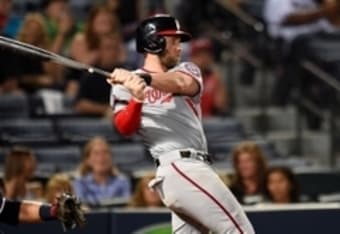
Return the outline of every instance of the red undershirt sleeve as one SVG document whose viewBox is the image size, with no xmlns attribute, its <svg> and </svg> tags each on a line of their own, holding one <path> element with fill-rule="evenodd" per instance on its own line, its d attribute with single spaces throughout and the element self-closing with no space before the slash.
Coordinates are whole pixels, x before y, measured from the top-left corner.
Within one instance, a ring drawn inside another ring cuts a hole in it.
<svg viewBox="0 0 340 234">
<path fill-rule="evenodd" d="M 141 112 L 143 103 L 138 102 L 132 99 L 131 99 L 128 104 L 125 108 L 114 115 L 113 120 L 115 126 L 118 131 L 123 135 L 128 136 L 133 134 L 136 133 L 140 126 L 141 118 Z"/>
</svg>

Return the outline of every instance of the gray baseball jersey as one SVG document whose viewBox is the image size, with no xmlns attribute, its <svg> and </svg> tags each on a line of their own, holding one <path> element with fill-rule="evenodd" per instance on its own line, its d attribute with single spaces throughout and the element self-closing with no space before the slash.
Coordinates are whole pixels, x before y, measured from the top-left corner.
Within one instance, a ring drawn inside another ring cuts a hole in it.
<svg viewBox="0 0 340 234">
<path fill-rule="evenodd" d="M 145 97 L 142 110 L 141 126 L 138 132 L 142 137 L 146 144 L 149 148 L 152 156 L 156 158 L 165 153 L 175 150 L 190 148 L 201 151 L 207 151 L 207 145 L 201 121 L 201 117 L 200 100 L 203 89 L 203 85 L 201 73 L 199 69 L 195 64 L 188 62 L 183 62 L 169 71 L 176 71 L 185 73 L 195 79 L 200 84 L 200 92 L 193 97 L 183 96 L 170 93 L 165 93 L 151 87 L 145 88 Z M 131 98 L 130 92 L 123 85 L 113 85 L 111 91 L 111 105 L 115 114 L 126 107 L 127 103 Z M 136 73 L 146 73 L 142 70 L 137 70 Z"/>
</svg>

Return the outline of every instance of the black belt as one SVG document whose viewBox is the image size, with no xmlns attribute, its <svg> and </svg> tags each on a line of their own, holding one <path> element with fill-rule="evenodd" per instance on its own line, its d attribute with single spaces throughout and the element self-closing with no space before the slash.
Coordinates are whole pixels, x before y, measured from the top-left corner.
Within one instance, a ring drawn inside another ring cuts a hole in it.
<svg viewBox="0 0 340 234">
<path fill-rule="evenodd" d="M 211 156 L 210 154 L 206 153 L 199 152 L 183 151 L 178 152 L 180 153 L 181 158 L 190 158 L 202 161 L 207 163 L 210 164 L 212 163 Z M 157 168 L 160 164 L 159 158 L 154 160 L 155 162 Z"/>
</svg>

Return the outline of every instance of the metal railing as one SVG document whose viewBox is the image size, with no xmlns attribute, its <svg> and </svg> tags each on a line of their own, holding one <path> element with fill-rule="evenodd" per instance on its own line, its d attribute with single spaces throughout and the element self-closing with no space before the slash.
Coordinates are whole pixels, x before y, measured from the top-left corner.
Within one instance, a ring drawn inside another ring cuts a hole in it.
<svg viewBox="0 0 340 234">
<path fill-rule="evenodd" d="M 336 126 L 336 106 L 333 102 L 328 111 L 322 110 L 313 103 L 313 102 L 302 96 L 301 85 L 297 85 L 297 94 L 295 97 L 296 102 L 295 103 L 297 113 L 296 118 L 296 144 L 295 153 L 300 156 L 303 155 L 303 123 L 302 119 L 303 115 L 301 108 L 307 109 L 319 118 L 328 122 L 328 133 L 330 141 L 329 166 L 334 167 L 336 163 L 336 135 L 337 131 Z M 265 95 L 263 94 L 268 92 L 267 82 L 265 72 L 266 74 L 266 68 L 262 59 L 252 54 L 248 51 L 239 43 L 229 38 L 229 42 L 228 45 L 231 52 L 235 57 L 241 58 L 258 70 L 261 74 L 262 80 L 259 97 L 261 111 L 260 124 L 263 128 L 261 132 L 265 137 L 268 129 L 266 122 L 268 117 L 267 110 L 269 105 Z M 229 13 L 233 14 L 238 21 L 241 22 L 260 35 L 265 35 L 265 30 L 264 25 L 255 18 L 240 8 L 234 6 L 226 1 L 220 0 L 216 0 L 216 2 L 226 9 Z M 302 68 L 314 75 L 318 79 L 337 93 L 340 93 L 340 82 L 334 77 L 325 71 L 312 61 L 305 60 L 300 63 Z M 233 58 L 231 57 L 229 66 L 232 69 Z M 232 71 L 228 75 L 234 76 Z"/>
<path fill-rule="evenodd" d="M 337 116 L 336 105 L 336 99 L 331 103 L 329 109 L 326 111 L 320 110 L 316 105 L 305 98 L 302 97 L 302 87 L 303 86 L 299 85 L 298 90 L 300 98 L 297 101 L 297 105 L 298 113 L 301 112 L 301 107 L 306 108 L 321 119 L 328 122 L 328 133 L 330 141 L 330 149 L 328 161 L 330 167 L 333 168 L 336 164 L 337 151 L 336 149 L 337 127 L 336 120 Z M 302 68 L 309 72 L 329 87 L 336 93 L 340 93 L 340 82 L 336 78 L 325 71 L 319 66 L 313 62 L 308 60 L 303 60 L 301 63 Z M 298 114 L 297 117 L 298 126 L 296 130 L 297 140 L 302 142 L 302 136 L 303 128 L 301 123 L 301 119 L 302 115 Z"/>
</svg>

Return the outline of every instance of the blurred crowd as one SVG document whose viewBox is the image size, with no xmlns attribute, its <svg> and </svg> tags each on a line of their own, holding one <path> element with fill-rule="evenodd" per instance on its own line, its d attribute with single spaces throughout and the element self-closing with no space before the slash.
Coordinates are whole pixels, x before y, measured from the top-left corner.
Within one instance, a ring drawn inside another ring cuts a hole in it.
<svg viewBox="0 0 340 234">
<path fill-rule="evenodd" d="M 133 178 L 122 172 L 115 164 L 109 143 L 103 137 L 94 137 L 85 144 L 82 154 L 82 160 L 74 171 L 63 171 L 52 176 L 45 182 L 34 178 L 36 165 L 35 153 L 29 147 L 19 146 L 13 146 L 5 157 L 4 174 L 1 188 L 5 196 L 11 199 L 33 199 L 51 202 L 62 192 L 74 192 L 88 209 L 110 206 L 114 207 L 143 208 L 150 208 L 163 207 L 160 197 L 156 192 L 149 188 L 148 184 L 154 177 L 154 171 L 152 170 L 137 178 Z M 261 203 L 270 204 L 285 204 L 312 201 L 313 198 L 300 195 L 298 183 L 292 171 L 286 167 L 277 166 L 267 167 L 266 156 L 256 142 L 246 141 L 236 146 L 232 153 L 233 173 L 229 174 L 220 174 L 221 179 L 227 185 L 238 200 L 245 205 L 252 205 Z"/>
<path fill-rule="evenodd" d="M 337 43 L 339 35 L 339 3 L 335 0 L 258 0 L 254 1 L 240 0 L 216 1 L 180 1 L 158 1 L 148 0 L 140 1 L 100 0 L 94 1 L 48 0 L 27 1 L 0 0 L 0 34 L 40 47 L 84 63 L 95 66 L 110 72 L 117 67 L 136 69 L 140 67 L 141 57 L 135 52 L 134 33 L 139 20 L 156 13 L 171 13 L 179 19 L 183 28 L 187 30 L 194 36 L 194 40 L 187 45 L 183 45 L 183 60 L 192 59 L 202 70 L 206 89 L 202 99 L 203 116 L 221 116 L 231 114 L 231 101 L 224 67 L 228 66 L 223 60 L 223 51 L 232 50 L 232 41 L 242 42 L 244 48 L 257 57 L 274 73 L 274 84 L 269 104 L 284 106 L 293 102 L 296 88 L 302 87 L 302 95 L 310 100 L 317 108 L 324 109 L 333 105 L 337 98 L 333 91 L 326 85 L 301 68 L 300 62 L 307 59 L 314 61 L 334 77 L 339 76 L 337 51 L 340 47 Z M 1 95 L 22 93 L 41 97 L 46 106 L 54 106 L 54 110 L 59 108 L 56 99 L 66 98 L 72 101 L 72 111 L 82 114 L 100 116 L 110 116 L 108 95 L 111 88 L 106 82 L 94 75 L 67 68 L 42 59 L 1 48 L 0 63 L 2 67 L 0 74 L 0 91 Z M 256 67 L 241 56 L 241 70 L 238 79 L 243 86 L 254 85 Z M 318 129 L 322 126 L 319 118 L 306 109 L 307 122 L 310 129 Z M 244 17 L 239 12 L 244 12 L 255 19 L 254 25 L 245 25 L 240 23 Z M 256 32 L 250 26 L 254 26 L 263 23 L 263 30 Z"/>
<path fill-rule="evenodd" d="M 316 39 L 325 43 L 336 42 L 339 37 L 340 17 L 340 2 L 336 0 L 261 0 L 254 1 L 238 0 L 225 1 L 228 9 L 239 9 L 246 12 L 265 25 L 264 33 L 257 33 L 244 26 L 239 26 L 239 21 L 216 1 L 192 0 L 161 1 L 149 0 L 140 1 L 134 0 L 82 0 L 54 0 L 28 1 L 0 0 L 0 34 L 45 49 L 110 72 L 117 67 L 136 69 L 140 66 L 141 58 L 135 51 L 134 32 L 140 20 L 155 13 L 171 13 L 179 18 L 184 28 L 191 32 L 194 38 L 188 45 L 183 45 L 183 59 L 191 60 L 199 66 L 202 72 L 205 89 L 202 98 L 202 112 L 204 118 L 229 115 L 231 102 L 228 87 L 222 70 L 223 66 L 222 51 L 229 49 L 215 37 L 211 25 L 221 32 L 231 31 L 234 39 L 244 43 L 245 47 L 260 57 L 275 73 L 272 104 L 285 105 L 292 100 L 295 88 L 299 85 L 303 87 L 303 95 L 309 98 L 320 108 L 325 108 L 336 101 L 336 95 L 307 72 L 302 70 L 298 63 L 304 59 L 312 59 L 336 77 L 340 75 L 336 60 L 323 60 L 315 50 L 313 43 Z M 31 198 L 49 201 L 57 194 L 63 191 L 73 191 L 90 209 L 107 203 L 112 199 L 121 199 L 121 203 L 130 207 L 163 207 L 158 194 L 148 188 L 148 183 L 153 176 L 152 171 L 136 181 L 122 172 L 115 164 L 109 143 L 104 138 L 94 137 L 83 148 L 82 160 L 76 170 L 71 173 L 56 174 L 43 184 L 32 180 L 37 162 L 32 149 L 21 146 L 13 146 L 6 156 L 2 188 L 6 197 L 14 199 Z M 78 115 L 102 117 L 111 117 L 112 112 L 110 106 L 110 87 L 101 76 L 67 68 L 46 60 L 0 47 L 0 99 L 7 95 L 24 95 L 41 99 L 45 114 L 64 113 L 61 102 L 65 99 L 70 100 L 72 113 Z M 234 173 L 220 176 L 240 202 L 247 205 L 261 203 L 295 203 L 311 199 L 299 193 L 299 186 L 293 172 L 288 167 L 268 167 L 264 153 L 254 142 L 241 142 L 233 151 L 232 158 Z M 242 69 L 239 81 L 244 86 L 252 85 L 255 78 L 253 67 L 246 61 L 242 61 Z M 309 126 L 314 129 L 320 128 L 320 119 L 311 114 L 306 110 Z M 37 114 L 36 103 L 32 102 L 32 113 Z"/>
<path fill-rule="evenodd" d="M 131 1 L 130 5 L 127 1 L 112 0 L 102 1 L 85 1 L 81 4 L 75 1 L 59 0 L 44 0 L 34 4 L 27 4 L 24 13 L 16 12 L 16 4 L 25 8 L 25 4 L 9 0 L 1 0 L 0 7 L 1 22 L 0 31 L 2 35 L 57 53 L 83 63 L 95 66 L 110 72 L 117 67 L 135 69 L 139 68 L 141 57 L 136 52 L 133 38 L 136 27 L 141 19 L 149 15 L 166 12 L 165 5 L 162 1 Z M 98 75 L 66 68 L 49 61 L 36 57 L 22 54 L 2 47 L 0 58 L 2 66 L 0 77 L 0 91 L 2 95 L 11 94 L 41 95 L 44 102 L 51 102 L 58 96 L 66 97 L 73 101 L 73 111 L 80 114 L 98 116 L 109 116 L 111 111 L 109 104 L 110 87 L 103 78 Z M 196 40 L 186 49 L 184 57 L 191 57 L 201 68 L 206 78 L 207 89 L 203 106 L 205 116 L 227 114 L 228 110 L 228 100 L 227 93 L 216 64 L 212 44 L 209 38 L 201 38 Z"/>
</svg>

